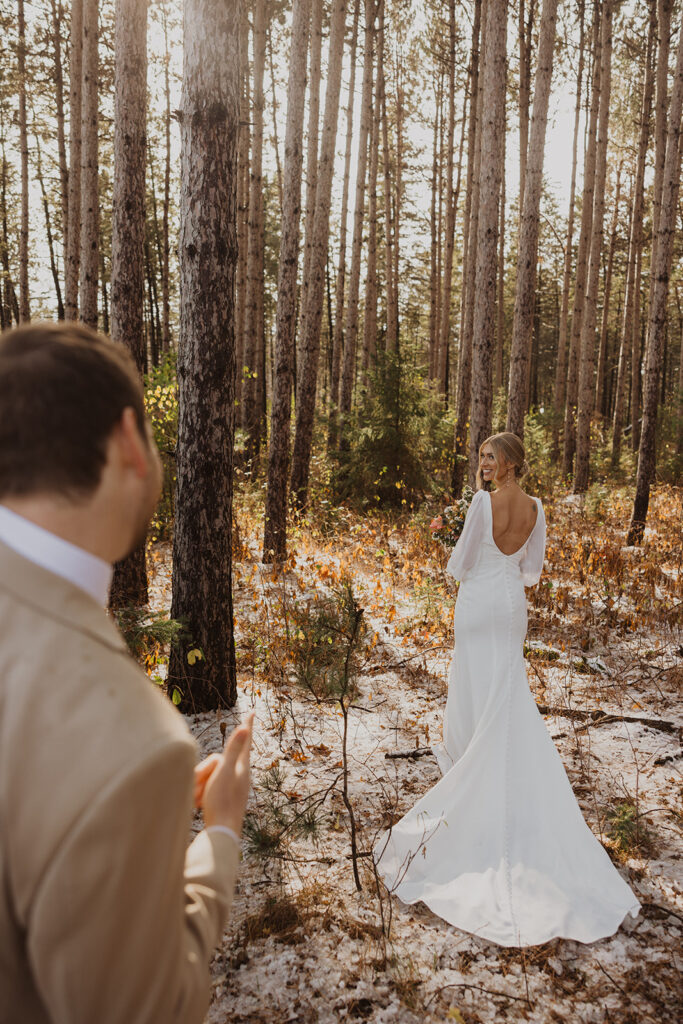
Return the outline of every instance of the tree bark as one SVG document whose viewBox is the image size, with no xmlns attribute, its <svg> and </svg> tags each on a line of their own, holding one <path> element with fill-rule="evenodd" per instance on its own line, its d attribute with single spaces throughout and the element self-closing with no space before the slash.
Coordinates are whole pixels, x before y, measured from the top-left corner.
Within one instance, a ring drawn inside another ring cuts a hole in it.
<svg viewBox="0 0 683 1024">
<path fill-rule="evenodd" d="M 495 312 L 498 261 L 497 256 L 500 185 L 502 173 L 503 139 L 505 120 L 506 53 L 506 34 L 500 28 L 507 23 L 507 0 L 488 0 L 485 38 L 482 67 L 482 104 L 480 178 L 475 295 L 473 327 L 472 389 L 470 429 L 470 478 L 477 469 L 479 448 L 491 431 L 492 391 L 492 357 L 494 348 L 496 323 Z"/>
<path fill-rule="evenodd" d="M 386 336 L 385 343 L 387 352 L 396 352 L 398 348 L 398 308 L 397 285 L 394 274 L 395 267 L 394 250 L 394 222 L 392 214 L 392 192 L 393 194 L 388 128 L 386 85 L 386 78 L 384 65 L 385 45 L 385 7 L 382 3 L 380 15 L 378 34 L 378 76 L 381 83 L 380 105 L 381 109 L 382 148 L 385 237 L 386 313 Z"/>
<path fill-rule="evenodd" d="M 162 262 L 161 269 L 162 291 L 162 347 L 164 352 L 169 352 L 171 345 L 170 316 L 170 271 L 169 267 L 170 249 L 169 227 L 170 209 L 171 140 L 171 107 L 170 84 L 170 55 L 166 7 L 162 4 L 161 9 L 164 37 L 164 164 L 162 219 Z"/>
<path fill-rule="evenodd" d="M 432 166 L 430 212 L 430 302 L 429 325 L 429 379 L 436 379 L 438 367 L 439 312 L 438 296 L 440 281 L 438 254 L 439 248 L 440 225 L 437 213 L 437 194 L 440 198 L 440 145 L 443 97 L 443 73 L 439 72 L 435 88 L 435 111 L 432 140 Z"/>
<path fill-rule="evenodd" d="M 310 276 L 318 174 L 321 66 L 323 4 L 313 1 L 312 10 L 308 111 L 306 169 L 305 221 L 304 230 L 304 252 L 300 302 L 300 328 L 296 347 L 297 369 L 301 361 L 300 350 L 307 333 L 306 321 L 307 311 L 307 298 Z"/>
<path fill-rule="evenodd" d="M 364 63 L 360 129 L 358 139 L 358 153 L 351 264 L 340 397 L 340 411 L 344 420 L 350 412 L 355 371 L 357 338 L 358 334 L 361 257 L 365 203 L 368 143 L 372 113 L 374 24 L 376 0 L 365 0 Z"/>
<path fill-rule="evenodd" d="M 243 11 L 241 0 L 185 0 L 183 89 L 179 117 L 181 136 L 180 254 L 181 303 L 178 361 L 179 413 L 177 457 L 177 501 L 173 551 L 173 590 L 172 617 L 186 621 L 186 635 L 171 653 L 169 684 L 179 688 L 183 710 L 205 710 L 236 702 L 236 674 L 232 606 L 232 487 L 235 375 L 234 301 L 237 254 L 236 218 L 240 97 L 240 25 Z"/>
<path fill-rule="evenodd" d="M 657 55 L 655 112 L 655 142 L 652 220 L 652 244 L 650 258 L 650 267 L 654 269 L 657 259 L 656 248 L 658 240 L 658 226 L 660 213 L 666 146 L 667 142 L 666 129 L 668 95 L 668 71 L 671 35 L 671 18 L 674 0 L 657 0 L 657 34 L 658 38 Z M 640 434 L 641 389 L 641 366 L 640 333 L 634 339 L 632 358 L 631 416 L 631 444 L 634 452 L 638 451 Z M 654 273 L 650 272 L 648 311 L 653 306 Z"/>
<path fill-rule="evenodd" d="M 683 313 L 681 308 L 681 304 L 679 288 L 677 283 L 676 290 L 676 297 L 678 310 L 679 330 L 679 356 L 678 379 L 678 391 L 676 403 L 678 428 L 677 432 L 676 447 L 676 453 L 679 457 L 683 452 Z"/>
<path fill-rule="evenodd" d="M 633 188 L 633 202 L 622 329 L 613 419 L 613 434 L 611 460 L 613 467 L 619 466 L 624 416 L 626 401 L 626 383 L 632 355 L 639 347 L 639 327 L 640 287 L 639 256 L 643 247 L 644 180 L 650 129 L 651 112 L 654 84 L 654 70 L 652 60 L 656 27 L 656 0 L 650 0 L 650 17 L 641 109 L 640 133 L 635 178 Z M 638 367 L 632 369 L 632 390 L 639 391 L 640 372 Z M 639 410 L 639 399 L 636 404 Z"/>
<path fill-rule="evenodd" d="M 528 18 L 525 19 L 525 5 L 524 0 L 519 0 L 518 15 L 519 69 L 519 88 L 518 92 L 519 104 L 520 167 L 520 228 L 521 226 L 521 216 L 526 184 L 526 175 L 528 155 L 529 125 L 529 109 L 531 89 L 532 36 L 536 5 L 536 0 L 530 0 Z"/>
<path fill-rule="evenodd" d="M 237 368 L 236 393 L 237 414 L 241 423 L 243 393 L 244 389 L 245 343 L 245 323 L 247 276 L 249 201 L 251 100 L 248 51 L 249 24 L 245 5 L 243 5 L 243 14 L 240 24 L 241 74 L 241 96 L 239 146 L 238 152 L 239 166 L 237 191 L 238 201 L 237 221 L 238 259 L 236 278 L 235 317 L 236 361 Z"/>
<path fill-rule="evenodd" d="M 8 175 L 8 164 L 6 152 L 4 119 L 0 107 L 0 142 L 2 153 L 2 172 L 0 194 L 0 208 L 2 215 L 2 243 L 0 247 L 0 252 L 2 264 L 4 289 L 5 328 L 12 327 L 12 317 L 15 323 L 19 324 L 19 306 L 10 266 L 9 251 L 7 195 Z"/>
<path fill-rule="evenodd" d="M 450 339 L 451 307 L 451 296 L 455 234 L 456 203 L 454 193 L 455 101 L 456 22 L 455 0 L 449 0 L 448 95 L 448 122 L 446 146 L 446 221 L 442 295 L 440 301 L 440 318 L 437 349 L 439 357 L 438 381 L 441 394 L 445 397 L 447 393 L 447 379 L 448 351 Z"/>
<path fill-rule="evenodd" d="M 667 309 L 680 180 L 681 154 L 680 150 L 681 120 L 683 109 L 683 22 L 679 34 L 677 61 L 671 97 L 657 241 L 655 245 L 656 261 L 653 271 L 654 278 L 653 299 L 649 315 L 647 357 L 643 395 L 643 417 L 639 448 L 635 499 L 627 540 L 628 545 L 642 543 L 649 502 L 650 486 L 655 477 L 656 459 L 655 439 L 659 389 L 667 321 Z"/>
<path fill-rule="evenodd" d="M 264 85 L 266 42 L 266 0 L 255 0 L 253 32 L 254 48 L 251 162 L 249 207 L 247 273 L 245 313 L 244 361 L 245 373 L 242 395 L 242 425 L 248 433 L 247 458 L 252 476 L 255 472 L 261 446 L 263 393 L 265 385 L 265 368 L 262 357 L 264 341 L 264 210 L 262 175 L 264 122 Z"/>
<path fill-rule="evenodd" d="M 512 341 L 511 346 L 508 397 L 507 430 L 524 437 L 524 421 L 529 402 L 528 384 L 533 325 L 539 226 L 545 140 L 550 89 L 552 76 L 558 0 L 544 0 L 541 21 L 535 93 L 521 217 Z"/>
<path fill-rule="evenodd" d="M 263 549 L 263 562 L 282 562 L 286 557 L 287 494 L 290 433 L 290 418 L 295 334 L 303 156 L 303 131 L 306 78 L 306 62 L 310 21 L 311 0 L 294 0 L 292 19 L 292 36 L 288 88 L 283 191 L 283 211 L 279 261 L 275 359 Z"/>
<path fill-rule="evenodd" d="M 64 268 L 66 268 L 67 258 L 68 191 L 68 167 L 66 151 L 65 117 L 64 106 L 64 87 L 62 49 L 62 32 L 63 10 L 61 0 L 51 0 L 52 40 L 54 59 L 55 104 L 57 123 L 57 138 L 60 181 L 60 198 L 62 245 Z M 59 301 L 62 311 L 60 319 L 64 319 L 63 304 Z"/>
<path fill-rule="evenodd" d="M 268 19 L 266 34 L 271 85 L 273 132 L 273 144 L 276 166 L 276 175 L 280 216 L 282 216 L 283 202 L 283 181 L 278 134 L 278 110 L 273 52 L 272 33 L 272 20 Z"/>
<path fill-rule="evenodd" d="M 114 174 L 113 181 L 111 278 L 110 293 L 112 338 L 128 347 L 142 376 L 145 364 L 144 328 L 143 319 L 145 222 L 145 197 L 147 82 L 147 0 L 117 0 L 115 18 Z M 115 566 L 110 595 L 110 608 L 145 605 L 148 599 L 145 542 Z"/>
<path fill-rule="evenodd" d="M 572 166 L 563 274 L 563 282 L 556 369 L 553 393 L 553 410 L 554 414 L 552 451 L 555 459 L 559 458 L 560 419 L 564 409 L 566 393 L 568 316 L 574 230 L 577 156 L 584 63 L 584 30 L 585 2 L 580 0 L 580 34 L 572 157 Z"/>
<path fill-rule="evenodd" d="M 580 494 L 587 490 L 589 481 L 590 438 L 591 418 L 594 406 L 595 383 L 597 303 L 602 255 L 604 224 L 605 195 L 611 80 L 613 0 L 603 0 L 601 39 L 600 102 L 596 160 L 590 257 L 581 338 L 579 386 L 576 443 L 576 463 L 573 492 Z"/>
<path fill-rule="evenodd" d="M 377 272 L 377 187 L 379 163 L 380 108 L 379 101 L 379 73 L 376 77 L 372 121 L 372 131 L 370 145 L 370 161 L 368 191 L 368 240 L 363 331 L 363 371 L 365 380 L 371 363 L 376 358 L 377 340 L 377 307 L 378 295 Z"/>
<path fill-rule="evenodd" d="M 461 311 L 461 326 L 456 387 L 456 420 L 454 442 L 454 456 L 451 483 L 451 488 L 454 496 L 459 496 L 462 490 L 467 459 L 467 434 L 469 422 L 472 369 L 472 328 L 473 324 L 477 229 L 479 200 L 480 144 L 482 112 L 479 67 L 480 52 L 484 48 L 487 0 L 475 0 L 471 55 L 471 70 L 470 121 L 468 135 L 468 157 L 467 188 L 463 229 L 464 241 Z"/>
<path fill-rule="evenodd" d="M 301 364 L 298 368 L 295 435 L 292 464 L 291 490 L 298 507 L 306 506 L 307 497 L 321 332 L 332 185 L 341 78 L 346 0 L 334 0 L 331 22 L 326 96 L 311 248 L 309 283 L 306 298 L 305 335 L 302 340 Z"/>
<path fill-rule="evenodd" d="M 72 0 L 71 15 L 70 40 L 69 170 L 68 183 L 68 208 L 65 280 L 65 319 L 70 320 L 78 319 L 78 301 L 80 260 L 81 210 L 82 94 L 83 18 L 83 0 Z"/>
<path fill-rule="evenodd" d="M 337 407 L 339 400 L 339 389 L 341 362 L 344 337 L 346 278 L 346 261 L 348 205 L 351 159 L 353 144 L 353 112 L 355 97 L 356 59 L 359 18 L 362 0 L 356 0 L 354 10 L 351 49 L 351 65 L 346 122 L 346 138 L 344 172 L 340 224 L 340 240 L 335 292 L 336 307 L 332 338 L 330 386 L 330 446 L 334 447 L 336 440 Z"/>
<path fill-rule="evenodd" d="M 83 50 L 81 128 L 82 141 L 81 158 L 81 233 L 80 260 L 81 276 L 79 301 L 81 318 L 85 324 L 96 330 L 98 325 L 99 216 L 98 165 L 98 123 L 99 119 L 98 72 L 98 0 L 83 0 Z"/>
<path fill-rule="evenodd" d="M 591 89 L 591 102 L 587 141 L 584 160 L 584 174 L 580 231 L 575 280 L 568 362 L 564 426 L 564 436 L 562 470 L 564 477 L 572 474 L 576 442 L 575 414 L 578 395 L 578 382 L 579 360 L 590 242 L 591 238 L 595 181 L 597 130 L 600 94 L 600 12 L 597 4 L 594 13 L 593 36 L 593 71 Z"/>
<path fill-rule="evenodd" d="M 506 191 L 505 172 L 501 179 L 501 190 L 499 216 L 498 280 L 496 341 L 494 375 L 494 390 L 498 391 L 503 385 L 503 368 L 505 321 L 504 296 L 505 274 L 505 228 L 506 206 Z M 505 167 L 506 137 L 506 123 L 503 134 L 503 170 Z"/>
<path fill-rule="evenodd" d="M 29 161 L 26 92 L 26 48 L 24 0 L 18 0 L 18 36 L 17 57 L 18 87 L 18 111 L 20 150 L 21 199 L 19 245 L 19 314 L 20 322 L 28 322 L 30 318 L 29 277 L 29 183 L 28 179 Z"/>
<path fill-rule="evenodd" d="M 605 415 L 606 374 L 608 342 L 608 328 L 612 279 L 620 210 L 622 162 L 620 161 L 617 172 L 613 215 L 610 230 L 610 239 L 604 285 L 604 293 L 597 367 L 594 406 L 594 414 L 596 418 Z"/>
<path fill-rule="evenodd" d="M 50 205 L 45 185 L 45 181 L 42 168 L 42 157 L 39 137 L 34 119 L 34 132 L 36 147 L 36 177 L 39 183 L 45 219 L 45 225 L 51 272 L 55 288 L 59 321 L 64 319 L 64 310 L 61 287 L 56 258 L 50 211 Z"/>
</svg>

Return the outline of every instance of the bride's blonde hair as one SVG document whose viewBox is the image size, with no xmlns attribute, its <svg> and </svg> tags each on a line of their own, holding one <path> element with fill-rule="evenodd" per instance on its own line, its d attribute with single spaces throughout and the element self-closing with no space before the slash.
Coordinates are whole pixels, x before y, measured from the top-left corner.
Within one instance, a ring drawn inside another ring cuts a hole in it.
<svg viewBox="0 0 683 1024">
<path fill-rule="evenodd" d="M 503 461 L 512 466 L 517 480 L 523 478 L 529 471 L 529 467 L 525 457 L 525 451 L 521 439 L 514 433 L 506 431 L 492 435 L 483 442 L 479 450 L 480 461 L 484 446 L 490 444 L 493 450 L 498 472 Z M 481 460 L 476 475 L 477 489 L 487 488 L 481 476 Z"/>
</svg>

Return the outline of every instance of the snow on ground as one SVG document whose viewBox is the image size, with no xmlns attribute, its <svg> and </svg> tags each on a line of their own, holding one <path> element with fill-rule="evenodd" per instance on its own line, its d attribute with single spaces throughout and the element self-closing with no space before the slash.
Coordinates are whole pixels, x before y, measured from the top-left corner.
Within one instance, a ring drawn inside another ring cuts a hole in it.
<svg viewBox="0 0 683 1024">
<path fill-rule="evenodd" d="M 590 601 L 591 640 L 568 628 L 560 632 L 552 601 L 530 599 L 528 678 L 586 819 L 644 905 L 636 921 L 629 917 L 613 937 L 588 946 L 564 939 L 521 950 L 502 948 L 451 927 L 422 905 L 405 906 L 376 885 L 368 852 L 375 836 L 441 777 L 432 754 L 390 759 L 385 754 L 425 749 L 440 738 L 452 638 L 453 592 L 447 590 L 437 555 L 429 566 L 419 568 L 419 554 L 405 555 L 406 537 L 374 536 L 360 525 L 354 535 L 328 542 L 300 535 L 284 581 L 258 562 L 257 536 L 248 541 L 234 572 L 240 691 L 235 709 L 188 717 L 202 756 L 222 748 L 221 722 L 230 730 L 248 709 L 256 709 L 250 825 L 232 916 L 212 966 L 212 1001 L 206 1024 L 362 1021 L 385 1022 L 529 1020 L 535 1022 L 677 1022 L 683 1019 L 683 901 L 681 737 L 682 640 L 671 623 L 632 630 L 601 629 L 595 599 Z M 283 598 L 307 600 L 331 587 L 345 569 L 350 570 L 373 640 L 348 717 L 349 797 L 358 830 L 360 892 L 354 885 L 348 811 L 342 795 L 342 718 L 338 705 L 319 704 L 268 657 L 281 648 Z M 167 552 L 160 549 L 154 579 L 153 605 L 167 608 L 170 578 Z M 626 851 L 620 851 L 610 813 L 619 812 Z"/>
</svg>

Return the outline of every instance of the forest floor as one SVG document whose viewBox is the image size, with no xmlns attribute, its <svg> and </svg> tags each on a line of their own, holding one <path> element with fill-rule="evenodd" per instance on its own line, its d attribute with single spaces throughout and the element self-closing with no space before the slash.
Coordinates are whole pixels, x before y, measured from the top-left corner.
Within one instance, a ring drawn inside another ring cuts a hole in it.
<svg viewBox="0 0 683 1024">
<path fill-rule="evenodd" d="M 528 1020 L 535 1022 L 677 1022 L 683 1019 L 683 811 L 681 578 L 681 492 L 662 487 L 653 493 L 644 547 L 624 548 L 629 501 L 616 495 L 584 511 L 560 494 L 545 504 L 548 528 L 546 569 L 540 585 L 529 591 L 528 679 L 587 821 L 644 906 L 610 938 L 588 945 L 562 939 L 526 949 L 505 949 L 452 927 L 422 905 L 406 906 L 377 885 L 368 853 L 376 837 L 440 778 L 435 758 L 423 749 L 440 738 L 452 644 L 452 613 L 456 591 L 442 571 L 447 557 L 429 538 L 428 513 L 399 520 L 329 508 L 294 531 L 286 570 L 278 576 L 259 561 L 261 532 L 256 500 L 242 502 L 236 514 L 240 530 L 234 577 L 239 690 L 237 707 L 228 712 L 187 716 L 203 756 L 222 747 L 221 723 L 229 730 L 249 708 L 256 709 L 252 790 L 244 843 L 244 857 L 231 919 L 212 967 L 212 1000 L 206 1024 L 362 1021 L 387 1022 Z M 344 577 L 350 577 L 366 630 L 354 665 L 359 675 L 342 716 L 340 703 L 305 685 L 318 664 L 305 636 L 316 608 L 332 609 Z M 154 550 L 153 607 L 167 609 L 171 590 L 168 547 Z M 357 823 L 359 891 L 354 881 L 349 806 Z M 421 756 L 390 758 L 418 748 Z M 343 750 L 344 720 L 347 724 L 346 761 Z"/>
</svg>

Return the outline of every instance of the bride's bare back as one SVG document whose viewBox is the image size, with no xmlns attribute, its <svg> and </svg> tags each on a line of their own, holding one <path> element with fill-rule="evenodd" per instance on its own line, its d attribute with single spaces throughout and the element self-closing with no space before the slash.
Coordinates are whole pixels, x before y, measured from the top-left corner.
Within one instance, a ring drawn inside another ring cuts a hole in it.
<svg viewBox="0 0 683 1024">
<path fill-rule="evenodd" d="M 537 503 L 518 487 L 502 488 L 491 493 L 492 529 L 494 542 L 501 552 L 507 555 L 514 554 L 525 544 L 534 528 L 538 512 Z"/>
</svg>

